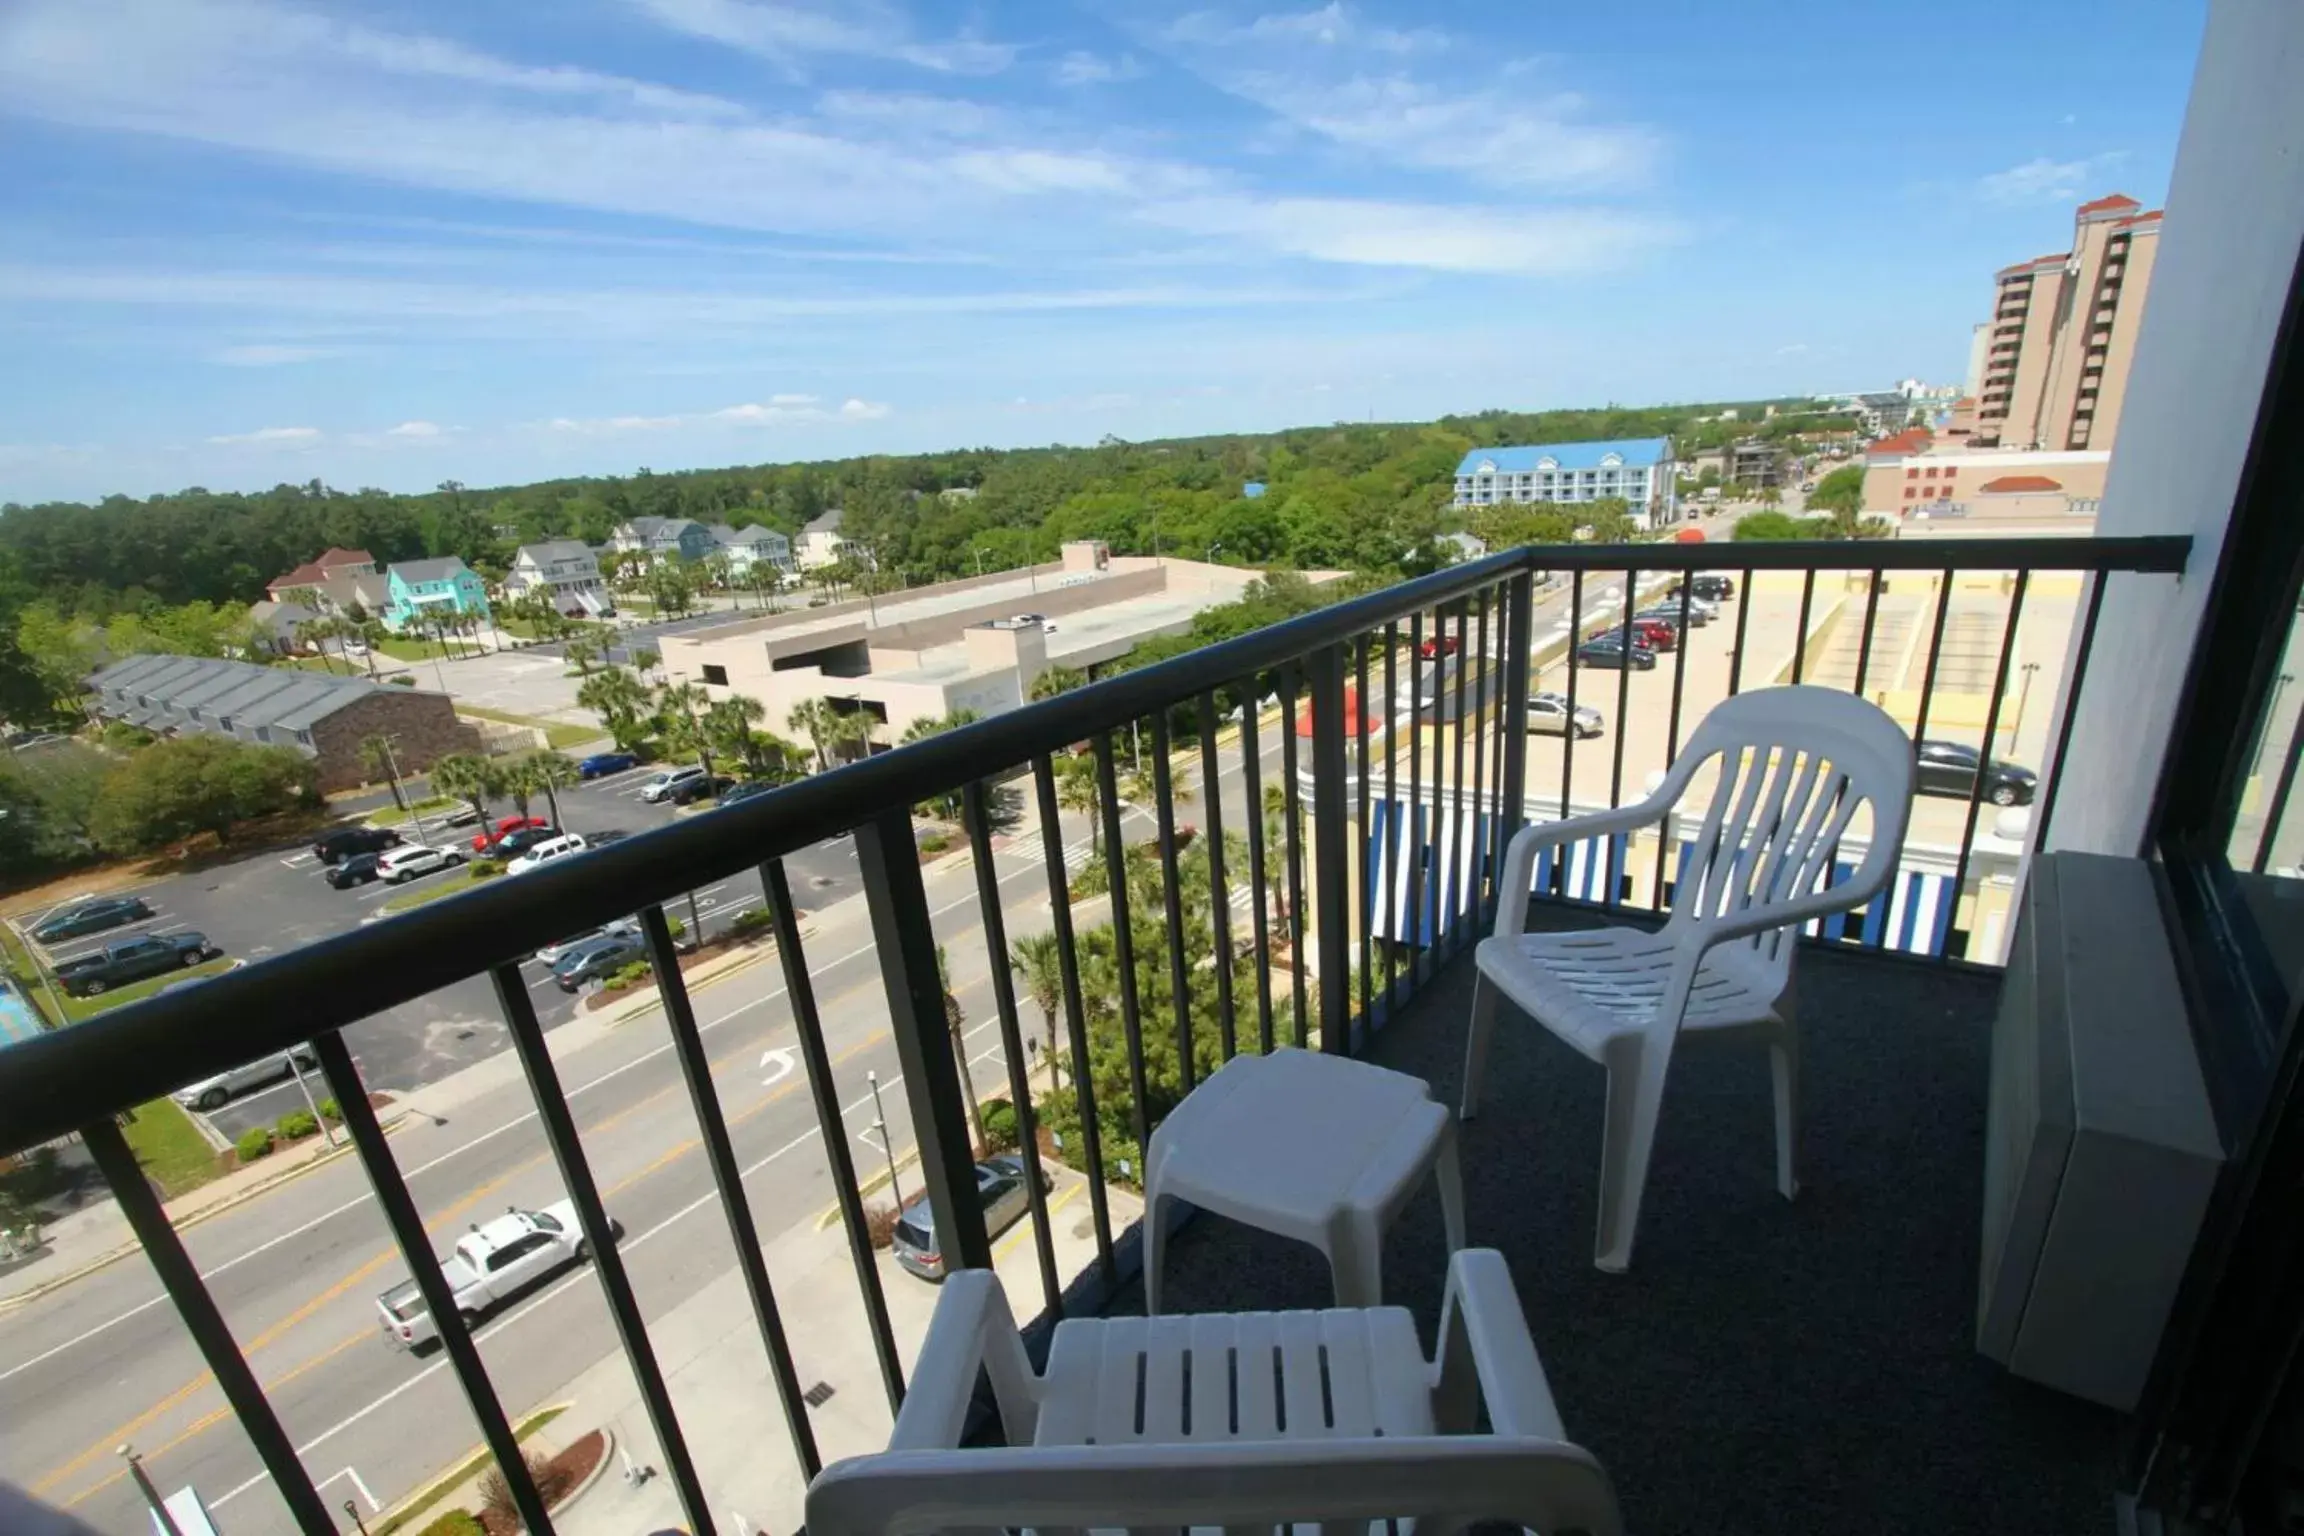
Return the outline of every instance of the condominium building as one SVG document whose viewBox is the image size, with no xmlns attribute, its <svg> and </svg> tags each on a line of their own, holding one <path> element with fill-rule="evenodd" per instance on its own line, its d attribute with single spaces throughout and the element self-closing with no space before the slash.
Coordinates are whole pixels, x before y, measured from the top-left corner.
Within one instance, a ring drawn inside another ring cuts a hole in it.
<svg viewBox="0 0 2304 1536">
<path fill-rule="evenodd" d="M 2111 449 L 2157 250 L 2162 212 L 2143 210 L 2135 199 L 2114 193 L 2078 207 L 2072 247 L 2000 270 L 1978 386 L 1973 445 L 2056 451 Z"/>
<path fill-rule="evenodd" d="M 1509 502 L 1582 503 L 1621 498 L 1640 527 L 1673 520 L 1677 505 L 1672 447 L 1668 439 L 1654 438 L 1578 443 L 1477 448 L 1466 454 L 1456 471 L 1454 505 L 1465 509 Z"/>
</svg>

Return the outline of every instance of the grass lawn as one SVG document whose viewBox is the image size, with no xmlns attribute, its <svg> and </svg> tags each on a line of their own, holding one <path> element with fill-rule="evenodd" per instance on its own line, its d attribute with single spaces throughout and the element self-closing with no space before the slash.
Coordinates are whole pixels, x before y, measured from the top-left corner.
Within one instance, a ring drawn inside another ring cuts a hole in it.
<svg viewBox="0 0 2304 1536">
<path fill-rule="evenodd" d="M 551 749 L 562 750 L 603 739 L 607 733 L 596 727 L 572 724 L 468 705 L 459 703 L 455 708 L 458 714 L 509 724 L 532 727 L 543 731 Z"/>
<path fill-rule="evenodd" d="M 152 995 L 163 987 L 181 979 L 214 975 L 232 967 L 233 962 L 228 956 L 108 990 L 96 996 L 83 998 L 64 994 L 67 1022 L 78 1023 L 109 1009 Z"/>
<path fill-rule="evenodd" d="M 468 864 L 455 869 L 414 881 L 400 894 L 387 898 L 380 909 L 386 914 L 396 914 L 442 899 L 459 894 L 484 881 L 503 878 L 499 876 L 474 877 Z"/>
<path fill-rule="evenodd" d="M 218 1154 L 178 1105 L 165 1097 L 136 1108 L 122 1131 L 140 1167 L 157 1183 L 164 1198 L 173 1198 L 218 1176 Z"/>
</svg>

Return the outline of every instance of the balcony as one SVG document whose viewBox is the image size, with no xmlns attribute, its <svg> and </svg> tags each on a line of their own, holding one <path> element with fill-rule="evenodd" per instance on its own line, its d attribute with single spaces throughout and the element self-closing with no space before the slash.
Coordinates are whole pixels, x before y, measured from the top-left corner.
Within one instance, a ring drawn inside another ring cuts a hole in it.
<svg viewBox="0 0 2304 1536">
<path fill-rule="evenodd" d="M 1470 970 L 1512 826 L 1636 800 L 1714 702 L 1751 688 L 1806 683 L 1874 697 L 1911 732 L 2044 769 L 2061 751 L 2050 679 L 2085 695 L 2106 582 L 2172 582 L 2185 539 L 1906 539 L 1888 542 L 1525 548 L 1407 582 L 613 844 L 12 1046 L 0 1075 L 0 1152 L 73 1137 L 144 1252 L 106 1282 L 151 1293 L 99 1335 L 116 1370 L 81 1363 L 83 1313 L 32 1339 L 42 1300 L 0 1318 L 12 1376 L 0 1441 L 58 1443 L 57 1466 L 6 1470 L 110 1531 L 150 1528 L 109 1448 L 134 1434 L 154 1483 L 229 1504 L 229 1533 L 337 1530 L 350 1467 L 381 1508 L 483 1445 L 502 1465 L 530 1531 L 793 1529 L 804 1478 L 883 1436 L 931 1293 L 873 1250 L 880 1164 L 927 1207 L 943 1265 L 999 1268 L 1021 1316 L 1138 1309 L 1133 1181 L 1145 1136 L 1195 1079 L 1235 1052 L 1289 1042 L 1368 1056 L 1454 1091 Z M 1756 1059 L 1692 1051 L 1671 1085 L 1635 1269 L 1611 1278 L 1590 1268 L 1598 1074 L 1507 1014 L 1464 1154 L 1472 1240 L 1506 1252 L 1571 1430 L 1606 1459 L 1638 1530 L 2097 1529 L 2113 1485 L 2114 1419 L 2002 1376 L 1972 1350 L 1986 1042 L 2017 867 L 2056 810 L 2056 778 L 1997 805 L 1977 778 L 1917 804 L 1890 895 L 1807 939 L 1801 972 L 1810 1071 L 1807 1190 L 1788 1205 L 1770 1187 L 1766 1072 Z M 262 1252 L 223 1262 L 211 1220 L 187 1234 L 145 1181 L 114 1117 L 190 1081 L 309 1040 L 354 1151 L 309 1182 Z M 433 1248 L 475 1205 L 565 1190 L 595 1263 L 470 1327 Z M 515 1451 L 514 1424 L 541 1405 L 597 1402 L 612 1378 L 619 1442 L 663 1476 L 552 1517 Z M 1312 1255 L 1203 1219 L 1181 1231 L 1170 1268 L 1176 1310 L 1319 1304 L 1327 1281 Z M 1540 922 L 1653 922 L 1670 901 L 1675 829 L 1568 852 L 1538 870 Z M 542 944 L 637 911 L 653 981 L 548 1035 L 525 961 Z M 390 1078 L 388 1011 L 451 988 L 507 1042 L 460 1099 Z M 670 921 L 694 890 L 758 878 L 771 942 L 742 973 L 681 956 Z M 1027 1106 L 1025 1217 L 1003 1236 L 975 1201 L 972 1094 Z M 1432 1326 L 1441 1252 L 1433 1213 L 1412 1207 L 1387 1248 L 1387 1287 Z M 444 1349 L 426 1366 L 382 1349 L 371 1294 L 412 1274 Z M 1648 668 L 1597 670 L 1575 642 L 1662 604 L 1676 643 Z M 1532 694 L 1602 711 L 1591 738 L 1530 732 Z M 861 891 L 844 907 L 802 901 L 825 850 L 853 860 Z M 143 1371 L 179 1391 L 114 1412 L 110 1378 Z M 1007 955 L 1044 935 L 1053 974 L 1043 1000 Z M 378 1253 L 311 1227 L 358 1209 Z M 950 854 L 916 836 L 919 809 L 960 824 Z M 1726 575 L 1735 594 L 1707 615 L 1686 577 Z M 334 1316 L 351 1330 L 325 1351 L 294 1331 Z M 416 1106 L 388 1138 L 371 1090 Z"/>
</svg>

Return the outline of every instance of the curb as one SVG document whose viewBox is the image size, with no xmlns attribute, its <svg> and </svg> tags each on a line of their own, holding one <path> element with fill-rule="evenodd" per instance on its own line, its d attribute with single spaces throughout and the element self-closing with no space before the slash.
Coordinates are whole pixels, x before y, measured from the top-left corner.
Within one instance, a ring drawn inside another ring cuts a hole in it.
<svg viewBox="0 0 2304 1536">
<path fill-rule="evenodd" d="M 604 1424 L 595 1427 L 603 1440 L 602 1453 L 594 1468 L 581 1482 L 547 1510 L 547 1515 L 556 1516 L 571 1507 L 599 1482 L 611 1464 L 618 1446 L 612 1428 Z M 596 1431 L 588 1430 L 586 1434 Z"/>
<path fill-rule="evenodd" d="M 258 1181 L 235 1194 L 178 1218 L 170 1217 L 171 1227 L 179 1233 L 208 1219 L 235 1208 L 322 1167 L 333 1164 L 355 1150 L 348 1138 L 344 1144 L 321 1156 Z M 51 1278 L 23 1292 L 0 1299 L 0 1317 L 10 1313 L 142 1251 L 142 1244 L 132 1239 L 71 1271 Z M 380 1121 L 380 1128 L 388 1135 L 404 1123 L 409 1111 L 403 1107 Z"/>
<path fill-rule="evenodd" d="M 883 1160 L 883 1166 L 879 1171 L 860 1181 L 857 1187 L 858 1200 L 864 1200 L 892 1182 L 893 1176 Z M 836 1201 L 819 1214 L 814 1224 L 815 1230 L 824 1231 L 839 1223 L 842 1218 L 841 1204 Z M 896 1171 L 900 1172 L 914 1165 L 918 1159 L 917 1147 L 897 1159 Z"/>
<path fill-rule="evenodd" d="M 392 1521 L 440 1485 L 439 1480 L 435 1479 L 421 1485 L 382 1510 L 373 1512 L 368 1519 L 378 1525 Z M 572 1401 L 544 1404 L 519 1416 L 512 1426 L 517 1438 L 519 1424 L 539 1414 L 557 1409 L 563 1415 L 574 1406 Z M 451 1465 L 459 1465 L 476 1457 L 487 1457 L 490 1453 L 486 1443 L 482 1442 L 452 1461 Z M 605 1467 L 609 1458 L 606 1453 L 614 1448 L 613 1434 L 605 1426 L 600 1426 L 605 1442 L 601 1466 Z M 449 1493 L 441 1493 L 440 1498 L 444 1501 Z M 582 1486 L 588 1488 L 592 1479 Z"/>
<path fill-rule="evenodd" d="M 772 941 L 763 941 L 734 961 L 706 975 L 683 973 L 683 980 L 692 995 L 704 987 L 749 970 L 771 957 L 777 948 Z M 627 1023 L 648 1012 L 661 1010 L 662 998 L 651 986 L 647 996 L 617 1011 L 598 1009 L 595 1014 L 606 1015 L 606 1022 L 612 1027 Z M 802 935 L 804 943 L 811 931 L 804 929 Z"/>
</svg>

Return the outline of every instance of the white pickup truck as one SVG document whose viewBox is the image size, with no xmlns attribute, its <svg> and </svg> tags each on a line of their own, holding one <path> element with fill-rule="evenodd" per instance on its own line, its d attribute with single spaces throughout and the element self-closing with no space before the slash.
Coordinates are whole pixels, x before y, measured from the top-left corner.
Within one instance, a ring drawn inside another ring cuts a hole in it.
<svg viewBox="0 0 2304 1536">
<path fill-rule="evenodd" d="M 511 1207 L 504 1216 L 471 1227 L 441 1264 L 443 1276 L 469 1329 L 490 1309 L 534 1283 L 591 1255 L 571 1201 L 561 1201 L 534 1212 Z M 422 1351 L 438 1341 L 438 1331 L 416 1281 L 409 1278 L 381 1294 L 377 1301 L 386 1341 L 393 1347 Z"/>
</svg>

